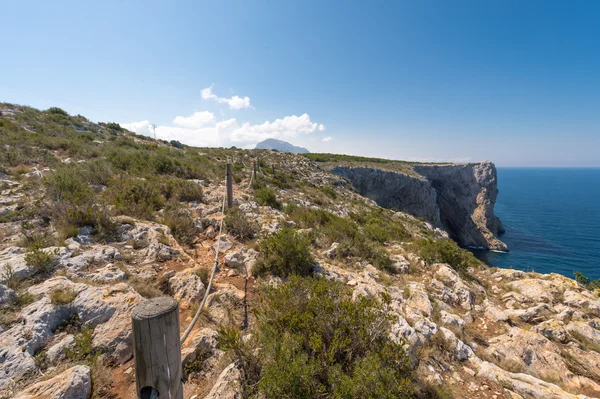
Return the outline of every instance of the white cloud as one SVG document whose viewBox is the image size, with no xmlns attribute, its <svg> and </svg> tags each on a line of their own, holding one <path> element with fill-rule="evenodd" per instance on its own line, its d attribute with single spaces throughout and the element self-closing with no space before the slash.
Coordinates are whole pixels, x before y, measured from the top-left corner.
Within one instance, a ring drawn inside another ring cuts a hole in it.
<svg viewBox="0 0 600 399">
<path fill-rule="evenodd" d="M 333 139 L 331 138 L 333 137 L 330 136 L 326 137 L 320 140 L 323 142 L 327 142 Z"/>
<path fill-rule="evenodd" d="M 213 85 L 209 86 L 209 87 L 202 89 L 201 94 L 203 99 L 216 101 L 218 103 L 223 104 L 227 104 L 230 109 L 236 110 L 246 108 L 252 108 L 250 103 L 250 99 L 248 96 L 242 97 L 236 95 L 229 98 L 223 97 L 219 97 L 212 92 Z"/>
<path fill-rule="evenodd" d="M 120 126 L 135 133 L 147 136 L 152 136 L 152 130 L 151 124 L 148 120 L 144 120 L 144 121 L 135 122 L 131 123 L 120 123 Z"/>
<path fill-rule="evenodd" d="M 205 110 L 200 112 L 196 112 L 189 116 L 185 117 L 181 116 L 177 116 L 173 121 L 174 124 L 180 127 L 193 129 L 202 127 L 209 124 L 214 121 L 214 114 Z"/>
<path fill-rule="evenodd" d="M 240 147 L 252 147 L 255 143 L 270 138 L 277 138 L 285 140 L 290 140 L 300 136 L 324 130 L 324 126 L 311 121 L 310 116 L 306 113 L 299 116 L 293 115 L 260 124 L 253 124 L 249 122 L 240 123 L 236 118 L 217 121 L 212 113 L 204 111 L 187 116 L 178 116 L 173 119 L 173 126 L 156 126 L 156 138 L 167 140 L 178 140 L 189 145 L 200 146 L 220 146 L 227 147 L 233 145 Z M 145 120 L 138 122 L 120 124 L 125 128 L 136 133 L 152 137 L 152 131 L 150 122 Z"/>
<path fill-rule="evenodd" d="M 318 127 L 319 132 L 320 131 L 324 131 L 325 130 L 325 126 L 322 124 L 321 123 Z"/>
</svg>

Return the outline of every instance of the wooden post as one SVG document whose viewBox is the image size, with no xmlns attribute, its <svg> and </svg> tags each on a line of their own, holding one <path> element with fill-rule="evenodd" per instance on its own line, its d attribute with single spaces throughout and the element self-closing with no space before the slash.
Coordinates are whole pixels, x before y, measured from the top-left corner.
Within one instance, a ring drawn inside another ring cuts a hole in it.
<svg viewBox="0 0 600 399">
<path fill-rule="evenodd" d="M 231 163 L 227 163 L 227 177 L 226 181 L 227 187 L 227 204 L 228 208 L 232 208 L 233 206 L 233 188 L 232 183 L 233 185 L 232 167 Z"/>
<path fill-rule="evenodd" d="M 181 351 L 178 304 L 172 297 L 160 297 L 147 300 L 136 306 L 132 312 L 133 339 L 137 396 L 138 399 L 154 399 L 158 398 L 183 399 Z"/>
<path fill-rule="evenodd" d="M 254 161 L 253 166 L 253 177 L 254 181 L 256 181 L 257 171 L 257 161 Z"/>
</svg>

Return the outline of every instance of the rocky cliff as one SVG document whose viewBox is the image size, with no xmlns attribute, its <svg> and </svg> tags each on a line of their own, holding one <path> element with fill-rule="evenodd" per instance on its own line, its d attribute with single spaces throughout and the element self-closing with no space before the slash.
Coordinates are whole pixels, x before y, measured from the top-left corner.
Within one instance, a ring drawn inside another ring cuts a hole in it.
<svg viewBox="0 0 600 399">
<path fill-rule="evenodd" d="M 337 166 L 332 169 L 332 173 L 347 178 L 361 195 L 367 196 L 383 207 L 397 209 L 425 219 L 435 225 L 442 227 L 462 246 L 481 247 L 494 250 L 507 251 L 508 247 L 496 237 L 503 232 L 502 224 L 494 214 L 494 206 L 498 192 L 496 168 L 492 162 L 477 163 L 437 165 L 416 165 L 412 168 L 422 177 L 409 176 L 403 173 L 364 167 Z"/>
</svg>

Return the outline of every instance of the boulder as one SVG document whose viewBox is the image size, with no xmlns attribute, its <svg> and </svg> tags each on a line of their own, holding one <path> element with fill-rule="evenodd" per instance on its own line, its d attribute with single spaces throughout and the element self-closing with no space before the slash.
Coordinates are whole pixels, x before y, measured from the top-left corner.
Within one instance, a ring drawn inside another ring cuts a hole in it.
<svg viewBox="0 0 600 399">
<path fill-rule="evenodd" d="M 191 270 L 184 270 L 186 271 L 179 272 L 169 279 L 169 286 L 171 290 L 173 298 L 181 302 L 188 304 L 201 301 L 206 291 L 205 287 L 200 278 Z"/>
<path fill-rule="evenodd" d="M 391 268 L 397 273 L 407 273 L 409 269 L 410 265 L 410 262 L 402 255 L 397 255 L 399 254 L 390 256 L 391 262 L 392 260 Z"/>
<path fill-rule="evenodd" d="M 259 253 L 253 249 L 246 248 L 242 248 L 241 250 L 229 253 L 224 258 L 224 263 L 226 267 L 232 268 L 238 270 L 244 275 L 247 271 L 248 276 L 252 276 L 253 270 L 258 258 Z"/>
</svg>

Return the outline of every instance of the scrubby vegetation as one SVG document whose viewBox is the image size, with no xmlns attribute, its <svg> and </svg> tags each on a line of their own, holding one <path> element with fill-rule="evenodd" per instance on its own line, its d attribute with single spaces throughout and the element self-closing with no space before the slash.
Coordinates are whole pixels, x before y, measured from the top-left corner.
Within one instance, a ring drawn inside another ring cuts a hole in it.
<svg viewBox="0 0 600 399">
<path fill-rule="evenodd" d="M 57 288 L 51 291 L 49 296 L 52 304 L 61 306 L 62 305 L 66 305 L 70 303 L 77 297 L 77 293 L 73 289 L 69 287 L 63 288 Z"/>
<path fill-rule="evenodd" d="M 597 289 L 600 288 L 600 279 L 592 280 L 578 271 L 574 271 L 574 274 L 578 283 L 591 290 Z"/>
<path fill-rule="evenodd" d="M 353 301 L 351 290 L 339 283 L 332 283 L 322 279 L 293 277 L 287 284 L 277 288 L 266 288 L 261 296 L 263 300 L 256 329 L 256 340 L 250 343 L 243 341 L 236 329 L 226 328 L 219 330 L 219 341 L 222 349 L 229 351 L 242 367 L 245 397 L 279 398 L 283 397 L 304 398 L 326 397 L 337 398 L 411 398 L 413 393 L 410 377 L 410 363 L 401 344 L 388 339 L 390 320 L 382 310 L 386 305 L 385 300 L 363 297 Z"/>
<path fill-rule="evenodd" d="M 310 243 L 309 239 L 290 227 L 284 227 L 278 232 L 261 241 L 260 248 L 261 258 L 255 269 L 258 276 L 267 272 L 277 276 L 284 277 L 292 275 L 306 276 L 311 274 L 314 261 L 310 249 Z"/>
<path fill-rule="evenodd" d="M 243 242 L 254 238 L 256 231 L 254 223 L 250 222 L 243 211 L 236 207 L 227 210 L 226 215 L 224 222 L 228 232 Z"/>
<path fill-rule="evenodd" d="M 262 206 L 269 206 L 275 209 L 281 209 L 281 204 L 278 200 L 274 191 L 266 187 L 262 187 L 254 190 L 254 196 L 257 203 Z"/>
<path fill-rule="evenodd" d="M 424 238 L 415 241 L 414 245 L 418 254 L 429 264 L 442 263 L 446 263 L 460 273 L 466 273 L 469 267 L 480 267 L 482 264 L 472 253 L 460 248 L 452 241 L 448 239 L 437 239 Z"/>
</svg>

